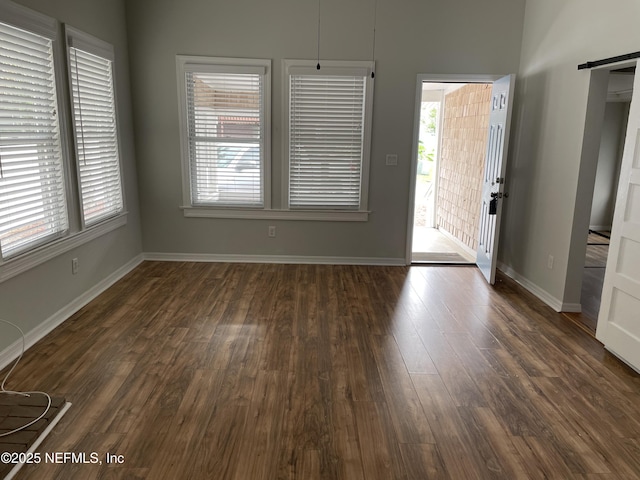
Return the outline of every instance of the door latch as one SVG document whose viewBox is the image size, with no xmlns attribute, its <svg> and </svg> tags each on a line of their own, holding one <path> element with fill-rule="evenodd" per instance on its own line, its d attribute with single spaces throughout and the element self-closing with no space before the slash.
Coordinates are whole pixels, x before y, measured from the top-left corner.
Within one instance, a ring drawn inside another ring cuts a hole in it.
<svg viewBox="0 0 640 480">
<path fill-rule="evenodd" d="M 489 210 L 488 214 L 491 215 L 496 215 L 497 213 L 497 198 L 493 198 L 489 203 Z"/>
<path fill-rule="evenodd" d="M 488 214 L 491 215 L 496 215 L 497 213 L 497 204 L 498 196 L 499 196 L 498 192 L 493 192 L 490 194 L 491 198 L 491 199 L 489 203 L 489 209 Z"/>
</svg>

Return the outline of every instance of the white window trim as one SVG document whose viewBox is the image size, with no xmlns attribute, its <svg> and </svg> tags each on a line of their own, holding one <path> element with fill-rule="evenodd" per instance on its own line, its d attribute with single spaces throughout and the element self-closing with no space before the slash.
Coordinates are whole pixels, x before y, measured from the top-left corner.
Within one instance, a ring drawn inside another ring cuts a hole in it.
<svg viewBox="0 0 640 480">
<path fill-rule="evenodd" d="M 93 227 L 121 215 L 127 211 L 127 203 L 124 180 L 119 122 L 116 80 L 115 55 L 114 47 L 110 44 L 65 23 L 64 27 L 66 43 L 66 59 L 70 108 L 72 113 L 70 127 L 74 140 L 73 148 L 75 152 L 76 177 L 77 183 L 77 196 L 74 200 L 78 205 L 80 212 L 82 208 L 81 183 L 79 168 L 79 156 L 76 148 L 75 135 L 73 124 L 73 89 L 71 75 L 71 62 L 69 58 L 69 48 L 73 47 L 101 57 L 111 62 L 111 68 L 116 136 L 118 155 L 118 163 L 120 175 L 120 189 L 122 200 L 122 209 L 110 216 L 103 219 L 91 226 L 86 226 L 82 214 L 80 214 L 80 222 L 82 230 Z"/>
<path fill-rule="evenodd" d="M 85 230 L 73 233 L 67 236 L 32 249 L 9 259 L 0 264 L 0 283 L 27 271 L 43 263 L 106 234 L 127 224 L 127 211 Z"/>
<path fill-rule="evenodd" d="M 113 62 L 115 62 L 115 54 L 114 47 L 110 44 L 91 35 L 67 24 L 64 25 L 67 49 L 71 47 L 77 48 L 104 58 Z M 113 76 L 115 79 L 115 72 L 113 72 Z M 114 88 L 114 97 L 115 95 L 115 86 Z"/>
<path fill-rule="evenodd" d="M 42 248 L 49 244 L 65 238 L 72 232 L 78 229 L 77 219 L 74 214 L 75 208 L 73 186 L 70 180 L 73 176 L 70 160 L 69 131 L 68 99 L 65 87 L 64 69 L 65 65 L 64 46 L 58 33 L 58 20 L 10 1 L 2 1 L 0 5 L 0 21 L 13 26 L 50 39 L 52 43 L 53 64 L 57 105 L 58 126 L 60 138 L 60 147 L 65 200 L 68 226 L 66 230 L 34 243 L 28 248 L 14 257 L 4 259 L 0 258 L 0 268 L 4 265 L 35 250 Z"/>
<path fill-rule="evenodd" d="M 181 154 L 183 205 L 185 209 L 209 212 L 209 216 L 214 216 L 214 212 L 235 211 L 241 210 L 250 211 L 259 211 L 271 209 L 271 59 L 257 59 L 201 56 L 176 55 L 176 61 Z M 206 71 L 219 66 L 227 66 L 244 68 L 257 67 L 264 68 L 264 152 L 264 162 L 262 170 L 263 192 L 263 210 L 255 207 L 222 206 L 192 206 L 191 175 L 191 168 L 189 156 L 188 120 L 186 115 L 187 107 L 187 95 L 185 77 L 187 71 Z"/>
<path fill-rule="evenodd" d="M 6 260 L 0 259 L 0 283 L 23 273 L 62 254 L 109 233 L 125 225 L 127 221 L 126 201 L 123 176 L 123 200 L 126 209 L 119 214 L 89 228 L 82 229 L 76 212 L 79 207 L 79 196 L 69 179 L 73 178 L 71 149 L 74 149 L 69 145 L 71 122 L 69 112 L 70 96 L 66 87 L 67 83 L 65 77 L 66 59 L 64 42 L 61 42 L 58 32 L 59 22 L 55 19 L 10 1 L 0 1 L 0 21 L 16 26 L 51 39 L 54 57 L 54 71 L 58 104 L 59 125 L 68 215 L 69 229 L 65 235 L 44 243 Z M 114 72 L 114 93 L 115 89 L 115 70 Z"/>
<path fill-rule="evenodd" d="M 350 214 L 368 213 L 368 199 L 371 153 L 371 138 L 373 111 L 373 88 L 374 82 L 371 76 L 374 66 L 373 61 L 335 61 L 321 60 L 321 71 L 336 74 L 364 74 L 366 78 L 365 115 L 363 149 L 363 159 L 361 177 L 360 207 L 357 211 L 351 210 L 340 210 L 341 213 Z M 284 210 L 292 211 L 289 207 L 289 109 L 290 84 L 289 76 L 292 72 L 297 73 L 302 73 L 306 72 L 313 73 L 317 72 L 317 60 L 305 60 L 283 59 L 282 64 L 282 141 L 283 155 L 281 200 Z M 300 213 L 308 212 L 308 219 L 313 219 L 312 211 L 300 211 Z M 323 213 L 328 210 L 318 210 Z M 359 216 L 353 215 L 354 219 Z"/>
<path fill-rule="evenodd" d="M 282 220 L 301 221 L 339 221 L 360 222 L 367 221 L 368 217 L 371 212 L 367 211 L 321 210 L 307 210 L 259 209 L 249 209 L 233 208 L 219 209 L 196 207 L 183 206 L 182 209 L 185 217 L 194 218 L 214 218 L 247 219 Z"/>
<path fill-rule="evenodd" d="M 0 2 L 0 18 L 3 23 L 8 23 L 36 34 L 47 37 L 56 42 L 58 34 L 58 23 L 55 19 L 20 5 L 7 1 Z"/>
</svg>

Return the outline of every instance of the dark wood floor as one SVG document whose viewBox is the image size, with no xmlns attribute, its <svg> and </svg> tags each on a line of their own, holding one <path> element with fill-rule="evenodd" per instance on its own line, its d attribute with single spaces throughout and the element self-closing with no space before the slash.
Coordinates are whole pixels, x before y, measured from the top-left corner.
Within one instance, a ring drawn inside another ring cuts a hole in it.
<svg viewBox="0 0 640 480">
<path fill-rule="evenodd" d="M 640 377 L 605 352 L 599 342 L 505 279 L 490 288 L 474 267 L 408 267 L 307 266 L 146 262 L 27 352 L 9 388 L 38 389 L 66 397 L 74 405 L 38 450 L 123 454 L 122 465 L 26 465 L 19 479 L 345 479 L 627 479 L 640 478 Z"/>
<path fill-rule="evenodd" d="M 610 239 L 609 240 L 610 232 L 606 231 L 599 233 L 590 231 L 588 237 L 588 241 L 585 260 L 585 266 L 583 269 L 581 293 L 581 303 L 582 311 L 579 313 L 566 313 L 565 315 L 590 334 L 595 335 L 600 308 L 606 265 L 608 256 Z"/>
</svg>

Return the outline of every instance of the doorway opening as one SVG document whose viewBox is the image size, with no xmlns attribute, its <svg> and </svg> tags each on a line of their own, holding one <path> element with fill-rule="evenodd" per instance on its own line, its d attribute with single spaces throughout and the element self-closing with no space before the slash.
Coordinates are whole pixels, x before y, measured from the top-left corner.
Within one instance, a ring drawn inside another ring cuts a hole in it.
<svg viewBox="0 0 640 480">
<path fill-rule="evenodd" d="M 415 151 L 415 171 L 412 219 L 410 234 L 410 263 L 475 264 L 478 244 L 478 229 L 491 99 L 492 83 L 442 82 L 423 80 L 419 84 L 416 109 L 417 129 L 417 147 Z"/>
<path fill-rule="evenodd" d="M 581 313 L 571 315 L 582 327 L 595 335 L 600 309 L 604 280 L 608 259 L 610 239 L 614 215 L 614 210 L 620 178 L 620 173 L 634 83 L 636 66 L 614 69 L 608 72 L 606 99 L 600 99 L 605 102 L 603 119 L 600 134 L 600 144 L 595 172 L 595 180 L 592 196 L 588 230 L 586 234 L 586 254 L 582 271 L 580 297 Z"/>
</svg>

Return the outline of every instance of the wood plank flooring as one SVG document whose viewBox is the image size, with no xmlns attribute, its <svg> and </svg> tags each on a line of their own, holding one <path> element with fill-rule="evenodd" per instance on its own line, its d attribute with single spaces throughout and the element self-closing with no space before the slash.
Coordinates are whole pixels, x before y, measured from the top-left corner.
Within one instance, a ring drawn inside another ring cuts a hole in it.
<svg viewBox="0 0 640 480">
<path fill-rule="evenodd" d="M 610 231 L 597 232 L 589 231 L 588 238 L 585 262 L 585 267 L 583 268 L 581 292 L 581 303 L 582 311 L 579 313 L 564 313 L 565 316 L 595 337 L 598 317 L 601 303 L 602 292 L 609 248 L 610 237 Z"/>
<path fill-rule="evenodd" d="M 640 377 L 604 351 L 600 343 L 503 277 L 491 288 L 476 269 L 471 267 L 390 267 L 181 263 L 145 262 L 28 351 L 8 387 L 15 389 L 39 389 L 65 397 L 74 404 L 40 448 L 40 453 L 64 451 L 123 455 L 123 464 L 26 464 L 18 479 L 342 479 L 346 480 L 401 479 L 640 479 Z"/>
</svg>

